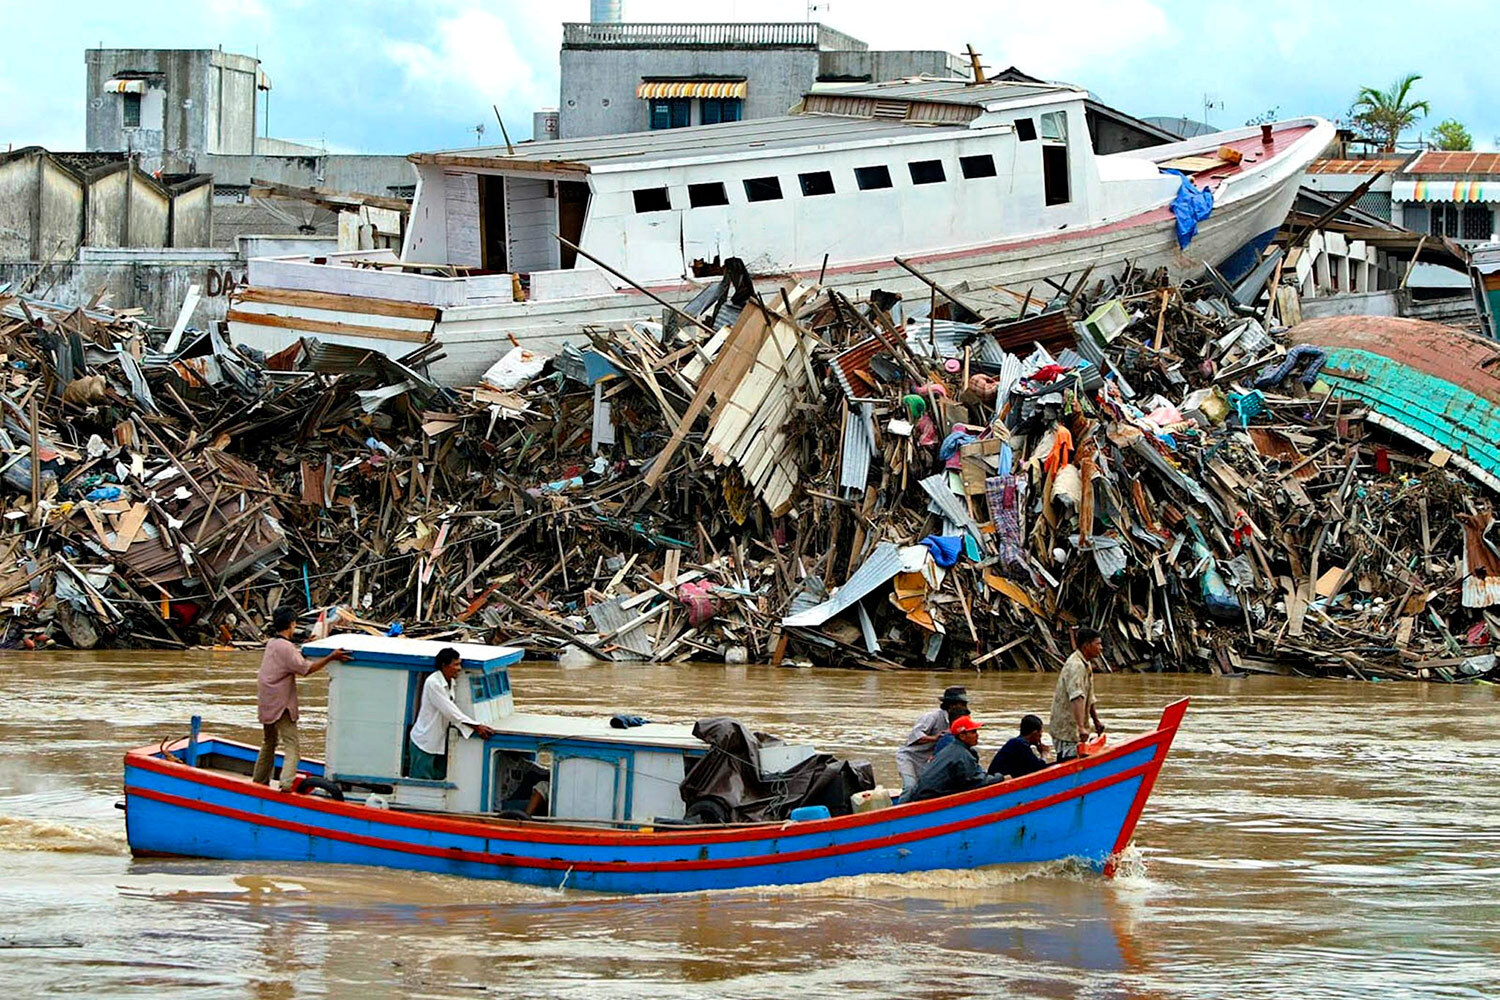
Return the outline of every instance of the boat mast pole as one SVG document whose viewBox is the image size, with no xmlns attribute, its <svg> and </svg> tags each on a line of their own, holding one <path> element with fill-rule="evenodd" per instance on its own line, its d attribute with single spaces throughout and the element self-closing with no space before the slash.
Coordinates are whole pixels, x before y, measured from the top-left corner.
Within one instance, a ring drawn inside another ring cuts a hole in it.
<svg viewBox="0 0 1500 1000">
<path fill-rule="evenodd" d="M 554 237 L 564 246 L 574 251 L 661 305 L 711 335 L 716 334 L 716 330 L 637 283 L 633 280 L 559 234 L 553 233 Z"/>
</svg>

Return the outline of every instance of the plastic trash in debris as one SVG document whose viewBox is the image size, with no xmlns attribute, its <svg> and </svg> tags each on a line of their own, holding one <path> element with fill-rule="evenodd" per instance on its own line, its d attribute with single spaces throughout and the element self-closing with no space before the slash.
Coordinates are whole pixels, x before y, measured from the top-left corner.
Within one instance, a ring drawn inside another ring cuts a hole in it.
<svg viewBox="0 0 1500 1000">
<path fill-rule="evenodd" d="M 493 364 L 481 377 L 482 383 L 497 389 L 506 390 L 518 388 L 529 382 L 542 372 L 550 358 L 546 356 L 519 346 L 514 348 Z"/>
<path fill-rule="evenodd" d="M 120 499 L 123 495 L 121 486 L 102 486 L 89 491 L 84 498 L 91 502 L 107 502 Z"/>
<path fill-rule="evenodd" d="M 398 637 L 404 634 L 403 622 L 397 620 L 390 625 L 385 634 L 388 637 Z"/>
</svg>

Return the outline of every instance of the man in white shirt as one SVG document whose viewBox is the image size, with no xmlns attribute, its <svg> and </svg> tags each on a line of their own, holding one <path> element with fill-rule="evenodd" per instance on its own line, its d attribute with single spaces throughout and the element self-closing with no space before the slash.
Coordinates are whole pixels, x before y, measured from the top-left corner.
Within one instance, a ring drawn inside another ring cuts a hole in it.
<svg viewBox="0 0 1500 1000">
<path fill-rule="evenodd" d="M 951 686 L 944 691 L 939 708 L 929 711 L 919 718 L 911 730 L 904 745 L 896 753 L 897 768 L 903 784 L 903 800 L 915 787 L 922 770 L 932 761 L 935 750 L 934 745 L 942 734 L 948 731 L 953 721 L 961 716 L 969 714 L 966 687 Z"/>
<path fill-rule="evenodd" d="M 408 777 L 440 781 L 446 778 L 447 733 L 450 726 L 456 726 L 465 739 L 476 733 L 483 739 L 495 734 L 491 728 L 472 719 L 459 708 L 455 701 L 453 683 L 461 669 L 461 657 L 457 650 L 450 647 L 439 651 L 435 659 L 436 668 L 423 683 L 415 722 L 410 732 Z"/>
</svg>

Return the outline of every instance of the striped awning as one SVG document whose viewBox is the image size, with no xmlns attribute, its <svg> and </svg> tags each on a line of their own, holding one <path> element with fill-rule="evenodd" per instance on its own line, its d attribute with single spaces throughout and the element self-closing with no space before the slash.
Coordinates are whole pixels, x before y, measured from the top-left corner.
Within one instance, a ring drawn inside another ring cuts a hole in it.
<svg viewBox="0 0 1500 1000">
<path fill-rule="evenodd" d="M 1426 202 L 1459 203 L 1500 202 L 1500 181 L 1458 180 L 1396 180 L 1392 186 L 1392 200 L 1398 202 Z"/>
<path fill-rule="evenodd" d="M 106 81 L 103 89 L 105 93 L 136 94 L 142 94 L 146 92 L 147 80 L 137 78 L 129 79 L 112 78 Z"/>
<path fill-rule="evenodd" d="M 748 81 L 702 80 L 677 80 L 673 81 L 647 81 L 638 85 L 637 96 L 641 99 L 692 98 L 733 98 L 744 99 L 747 95 Z"/>
</svg>

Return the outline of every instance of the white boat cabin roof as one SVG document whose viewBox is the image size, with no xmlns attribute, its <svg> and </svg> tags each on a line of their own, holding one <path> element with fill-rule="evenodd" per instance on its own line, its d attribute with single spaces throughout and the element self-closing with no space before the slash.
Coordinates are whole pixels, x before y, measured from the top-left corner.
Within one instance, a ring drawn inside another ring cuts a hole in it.
<svg viewBox="0 0 1500 1000">
<path fill-rule="evenodd" d="M 700 751 L 707 745 L 692 734 L 692 725 L 649 723 L 624 729 L 611 727 L 609 719 L 602 717 L 576 717 L 514 712 L 495 725 L 496 730 L 507 735 L 533 736 L 545 740 L 580 740 L 612 744 L 630 744 Z"/>
<path fill-rule="evenodd" d="M 409 158 L 416 165 L 500 172 L 515 171 L 553 175 L 598 173 L 660 167 L 676 164 L 814 148 L 831 144 L 883 144 L 898 140 L 946 138 L 971 127 L 971 122 L 982 114 L 1084 100 L 1087 92 L 1067 86 L 1008 82 L 974 85 L 948 80 L 919 80 L 857 86 L 806 95 L 796 114 L 664 130 L 522 143 L 506 146 L 474 147 L 412 154 Z M 996 120 L 996 125 L 1009 125 L 1009 120 Z"/>
</svg>

